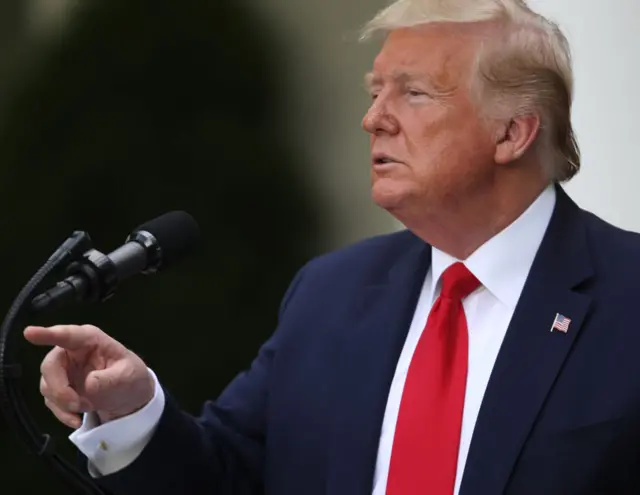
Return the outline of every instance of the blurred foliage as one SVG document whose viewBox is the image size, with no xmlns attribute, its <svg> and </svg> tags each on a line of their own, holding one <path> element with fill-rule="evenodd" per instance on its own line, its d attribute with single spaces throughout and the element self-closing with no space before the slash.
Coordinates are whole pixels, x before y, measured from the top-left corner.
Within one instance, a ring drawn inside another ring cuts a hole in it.
<svg viewBox="0 0 640 495">
<path fill-rule="evenodd" d="M 180 208 L 193 214 L 203 230 L 203 245 L 197 255 L 163 274 L 132 279 L 110 301 L 98 306 L 65 309 L 28 322 L 45 324 L 94 322 L 141 355 L 189 411 L 198 412 L 203 399 L 214 398 L 236 373 L 248 365 L 275 325 L 279 301 L 296 270 L 318 251 L 323 232 L 310 187 L 283 130 L 283 97 L 279 77 L 287 68 L 280 58 L 275 37 L 236 0 L 90 0 L 78 8 L 64 33 L 37 51 L 15 80 L 0 132 L 0 225 L 5 237 L 0 249 L 4 264 L 0 298 L 4 308 L 51 253 L 73 230 L 89 231 L 96 247 L 106 253 L 121 244 L 132 227 L 167 211 Z M 5 478 L 3 493 L 24 493 L 45 489 L 51 494 L 70 492 L 17 443 L 0 422 L 0 460 Z M 47 350 L 29 347 L 16 335 L 20 361 L 28 367 L 23 386 L 31 408 L 42 429 L 54 434 L 61 449 L 73 456 L 66 430 L 53 420 L 38 395 L 39 362 Z"/>
</svg>

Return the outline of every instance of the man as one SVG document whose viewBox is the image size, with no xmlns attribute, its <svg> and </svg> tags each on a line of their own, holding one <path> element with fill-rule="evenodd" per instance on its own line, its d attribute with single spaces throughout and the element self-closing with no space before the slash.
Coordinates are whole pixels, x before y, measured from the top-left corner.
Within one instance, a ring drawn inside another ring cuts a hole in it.
<svg viewBox="0 0 640 495">
<path fill-rule="evenodd" d="M 282 303 L 278 328 L 251 365 L 196 419 L 182 412 L 141 359 L 94 326 L 30 327 L 24 333 L 32 344 L 54 346 L 42 364 L 41 392 L 57 418 L 73 427 L 80 427 L 79 413 L 85 412 L 84 423 L 70 438 L 88 458 L 87 467 L 98 483 L 119 495 L 144 493 L 316 495 L 370 495 L 619 494 L 640 492 L 640 339 L 634 302 L 640 279 L 640 239 L 578 208 L 558 185 L 579 171 L 579 157 L 570 122 L 572 78 L 566 41 L 558 29 L 517 0 L 399 0 L 367 24 L 366 36 L 382 30 L 387 36 L 367 81 L 373 100 L 362 126 L 371 136 L 372 198 L 406 225 L 406 231 L 370 239 L 312 261 L 296 276 Z"/>
</svg>

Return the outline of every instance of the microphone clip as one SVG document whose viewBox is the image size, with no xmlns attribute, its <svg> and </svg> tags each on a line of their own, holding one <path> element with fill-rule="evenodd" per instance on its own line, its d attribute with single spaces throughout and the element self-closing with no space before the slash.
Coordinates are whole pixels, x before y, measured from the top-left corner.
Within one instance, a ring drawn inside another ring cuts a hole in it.
<svg viewBox="0 0 640 495">
<path fill-rule="evenodd" d="M 105 301 L 113 295 L 118 285 L 118 277 L 117 268 L 111 259 L 103 253 L 95 249 L 91 248 L 82 255 L 79 259 L 77 258 L 68 265 L 65 271 L 66 278 L 45 292 L 32 299 L 31 306 L 32 310 L 39 312 L 73 300 L 80 302 L 100 302 Z"/>
<path fill-rule="evenodd" d="M 76 294 L 81 295 L 80 299 L 85 302 L 103 302 L 113 296 L 118 285 L 118 273 L 115 265 L 107 255 L 95 249 L 90 249 L 84 254 L 80 260 L 72 262 L 66 269 L 66 279 L 59 284 L 69 284 L 73 286 Z"/>
</svg>

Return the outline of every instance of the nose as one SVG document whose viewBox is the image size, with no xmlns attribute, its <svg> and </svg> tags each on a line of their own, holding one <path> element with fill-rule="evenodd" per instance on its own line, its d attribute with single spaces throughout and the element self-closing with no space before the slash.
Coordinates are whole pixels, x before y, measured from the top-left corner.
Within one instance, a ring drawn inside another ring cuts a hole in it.
<svg viewBox="0 0 640 495">
<path fill-rule="evenodd" d="M 399 126 L 397 119 L 392 114 L 389 110 L 387 103 L 382 98 L 382 96 L 378 96 L 374 101 L 362 120 L 362 128 L 371 135 L 394 134 L 398 132 Z"/>
</svg>

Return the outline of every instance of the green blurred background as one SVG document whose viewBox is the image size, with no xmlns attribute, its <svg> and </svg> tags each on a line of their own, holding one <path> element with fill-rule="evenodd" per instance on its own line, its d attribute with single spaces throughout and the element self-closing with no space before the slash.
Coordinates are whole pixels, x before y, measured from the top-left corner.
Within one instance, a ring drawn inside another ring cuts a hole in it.
<svg viewBox="0 0 640 495">
<path fill-rule="evenodd" d="M 5 310 L 22 286 L 66 236 L 78 229 L 90 232 L 96 248 L 107 252 L 120 245 L 133 227 L 167 211 L 181 208 L 194 215 L 204 234 L 198 254 L 163 274 L 132 279 L 108 302 L 98 306 L 71 308 L 45 315 L 28 323 L 94 323 L 140 354 L 187 410 L 196 413 L 205 399 L 214 398 L 237 372 L 248 365 L 275 325 L 278 304 L 293 275 L 310 257 L 368 235 L 388 230 L 394 224 L 369 203 L 366 136 L 358 131 L 358 121 L 367 104 L 358 84 L 370 61 L 366 51 L 355 52 L 352 31 L 376 6 L 356 11 L 347 6 L 332 10 L 336 18 L 294 16 L 288 31 L 273 12 L 238 1 L 98 0 L 71 3 L 72 8 L 38 14 L 62 0 L 43 2 L 6 1 L 0 9 L 0 222 L 5 237 L 0 249 L 3 262 L 0 304 Z M 68 489 L 18 442 L 0 419 L 2 493 L 69 493 Z M 16 333 L 20 361 L 25 365 L 24 390 L 40 429 L 53 434 L 61 451 L 73 459 L 74 452 L 66 437 L 71 432 L 58 424 L 44 407 L 38 392 L 39 364 L 46 350 L 27 347 Z M 313 47 L 314 32 L 334 41 L 319 51 Z M 310 44 L 294 43 L 295 29 Z M 301 89 L 293 95 L 291 80 Z M 321 1 L 314 12 L 324 12 Z"/>
</svg>

